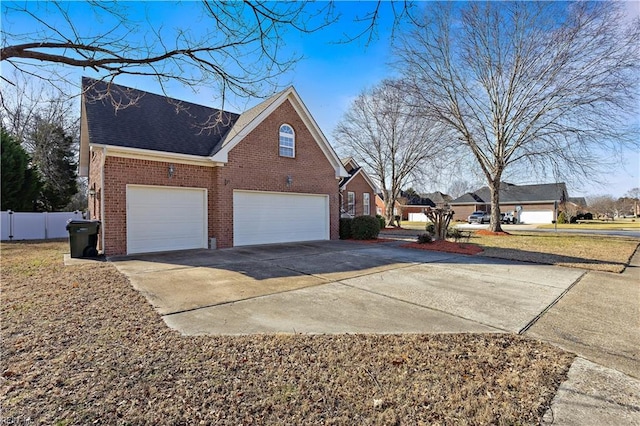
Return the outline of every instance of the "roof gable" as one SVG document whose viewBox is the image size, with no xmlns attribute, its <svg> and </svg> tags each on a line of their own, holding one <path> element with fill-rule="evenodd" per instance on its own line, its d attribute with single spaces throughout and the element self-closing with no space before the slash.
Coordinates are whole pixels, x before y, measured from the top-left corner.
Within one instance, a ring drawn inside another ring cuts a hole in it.
<svg viewBox="0 0 640 426">
<path fill-rule="evenodd" d="M 541 184 L 533 185 L 516 185 L 502 182 L 500 186 L 500 203 L 520 203 L 543 202 L 550 202 L 559 201 L 567 198 L 566 184 L 562 183 Z M 485 186 L 474 192 L 465 194 L 450 202 L 450 204 L 486 203 L 487 204 L 491 202 L 491 195 L 489 187 Z"/>
<path fill-rule="evenodd" d="M 349 176 L 335 152 L 304 104 L 295 89 L 291 86 L 289 88 L 275 95 L 253 108 L 242 114 L 234 125 L 222 140 L 218 150 L 210 157 L 213 161 L 225 163 L 228 161 L 228 153 L 246 136 L 265 120 L 281 105 L 288 100 L 309 131 L 327 159 L 334 168 L 337 178 Z"/>
<path fill-rule="evenodd" d="M 336 178 L 349 176 L 333 149 L 293 87 L 280 92 L 241 114 L 211 108 L 105 82 L 83 77 L 81 147 L 81 168 L 86 169 L 88 165 L 89 144 L 150 153 L 162 153 L 166 156 L 187 156 L 215 163 L 227 163 L 229 151 L 283 103 L 289 101 L 308 129 L 323 153 L 335 170 Z M 108 90 L 116 103 L 121 102 L 126 108 L 116 109 L 112 102 L 103 96 Z"/>
</svg>

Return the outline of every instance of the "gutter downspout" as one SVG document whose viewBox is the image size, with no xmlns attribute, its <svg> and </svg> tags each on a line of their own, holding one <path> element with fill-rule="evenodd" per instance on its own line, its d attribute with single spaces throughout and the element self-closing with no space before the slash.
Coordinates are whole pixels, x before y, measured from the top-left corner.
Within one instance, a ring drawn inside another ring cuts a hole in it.
<svg viewBox="0 0 640 426">
<path fill-rule="evenodd" d="M 101 186 L 100 209 L 101 233 L 101 248 L 104 255 L 105 249 L 105 213 L 104 209 L 105 203 L 105 181 L 104 172 L 107 152 L 107 148 L 103 146 L 102 150 L 101 167 Z"/>
</svg>

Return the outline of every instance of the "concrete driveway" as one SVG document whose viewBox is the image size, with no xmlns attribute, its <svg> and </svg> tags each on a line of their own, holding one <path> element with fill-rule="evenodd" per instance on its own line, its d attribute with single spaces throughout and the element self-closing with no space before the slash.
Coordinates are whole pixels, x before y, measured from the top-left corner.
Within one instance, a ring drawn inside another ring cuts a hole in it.
<svg viewBox="0 0 640 426">
<path fill-rule="evenodd" d="M 168 325 L 187 335 L 209 334 L 284 333 L 356 333 L 519 332 L 526 328 L 586 273 L 580 270 L 486 258 L 400 248 L 398 242 L 371 244 L 340 241 L 327 241 L 211 250 L 196 250 L 112 259 L 117 268 L 128 277 L 135 288 L 144 294 Z"/>
</svg>

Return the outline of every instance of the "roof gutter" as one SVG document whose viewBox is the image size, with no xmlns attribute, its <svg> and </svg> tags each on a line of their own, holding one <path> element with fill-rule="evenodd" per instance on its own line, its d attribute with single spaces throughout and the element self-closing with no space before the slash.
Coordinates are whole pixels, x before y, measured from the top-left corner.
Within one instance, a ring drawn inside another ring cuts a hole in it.
<svg viewBox="0 0 640 426">
<path fill-rule="evenodd" d="M 139 148 L 123 147 L 111 145 L 96 144 L 92 142 L 91 147 L 96 148 L 102 148 L 105 155 L 108 146 L 110 155 L 113 156 L 129 158 L 148 159 L 156 161 L 168 161 L 183 164 L 190 164 L 211 167 L 221 166 L 225 164 L 217 161 L 208 156 L 201 156 L 188 154 L 164 152 Z"/>
</svg>

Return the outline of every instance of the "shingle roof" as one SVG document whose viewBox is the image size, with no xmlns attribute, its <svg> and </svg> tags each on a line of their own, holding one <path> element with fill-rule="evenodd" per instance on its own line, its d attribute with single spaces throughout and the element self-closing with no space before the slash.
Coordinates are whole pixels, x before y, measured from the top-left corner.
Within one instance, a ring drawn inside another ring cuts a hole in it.
<svg viewBox="0 0 640 426">
<path fill-rule="evenodd" d="M 134 148 L 200 156 L 210 156 L 219 149 L 224 137 L 238 120 L 240 115 L 204 106 L 178 100 L 114 84 L 109 85 L 105 82 L 84 77 L 82 81 L 83 89 L 83 97 L 90 143 L 95 144 Z M 131 98 L 136 99 L 136 103 L 123 109 L 116 109 L 110 99 L 104 99 L 101 95 L 108 90 L 115 101 L 127 104 Z"/>
<path fill-rule="evenodd" d="M 437 192 L 421 194 L 420 193 L 421 197 L 429 199 L 434 203 L 437 204 L 441 204 L 448 203 L 454 199 L 450 196 L 439 191 L 435 191 Z"/>
<path fill-rule="evenodd" d="M 564 183 L 541 184 L 535 185 L 515 185 L 502 182 L 500 188 L 500 203 L 517 203 L 558 201 L 567 197 L 567 189 Z M 490 187 L 485 186 L 474 192 L 465 194 L 450 202 L 450 204 L 485 203 L 491 203 Z"/>
</svg>

